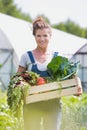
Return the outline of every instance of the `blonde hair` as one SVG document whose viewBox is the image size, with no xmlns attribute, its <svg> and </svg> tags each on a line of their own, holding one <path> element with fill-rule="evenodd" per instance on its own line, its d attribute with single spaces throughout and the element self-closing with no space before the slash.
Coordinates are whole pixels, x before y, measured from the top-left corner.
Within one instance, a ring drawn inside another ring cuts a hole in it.
<svg viewBox="0 0 87 130">
<path fill-rule="evenodd" d="M 33 35 L 35 35 L 36 31 L 36 30 L 41 29 L 48 28 L 49 30 L 50 36 L 52 32 L 51 31 L 51 26 L 42 18 L 44 17 L 38 16 L 33 23 Z"/>
</svg>

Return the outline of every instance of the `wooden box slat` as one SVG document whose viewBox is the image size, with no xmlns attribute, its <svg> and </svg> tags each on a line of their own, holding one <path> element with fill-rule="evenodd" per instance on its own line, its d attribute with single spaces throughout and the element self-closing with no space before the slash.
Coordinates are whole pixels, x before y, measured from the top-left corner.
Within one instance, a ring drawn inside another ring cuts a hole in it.
<svg viewBox="0 0 87 130">
<path fill-rule="evenodd" d="M 62 81 L 58 82 L 54 82 L 42 85 L 36 86 L 31 87 L 29 90 L 29 94 L 26 98 L 25 100 L 25 104 L 27 104 L 41 101 L 50 100 L 56 98 L 58 98 L 64 96 L 72 95 L 77 93 L 77 89 L 78 85 L 81 85 L 81 82 L 79 78 L 77 77 L 75 77 L 75 78 Z"/>
</svg>

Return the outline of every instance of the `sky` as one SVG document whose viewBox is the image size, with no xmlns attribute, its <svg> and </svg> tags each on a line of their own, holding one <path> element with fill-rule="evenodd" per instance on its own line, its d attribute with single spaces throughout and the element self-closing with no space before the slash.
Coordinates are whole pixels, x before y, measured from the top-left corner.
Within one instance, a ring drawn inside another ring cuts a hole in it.
<svg viewBox="0 0 87 130">
<path fill-rule="evenodd" d="M 87 28 L 87 0 L 15 0 L 13 1 L 17 4 L 18 8 L 21 8 L 22 12 L 26 13 L 30 13 L 29 14 L 33 20 L 34 19 L 39 15 L 43 15 L 42 14 L 48 18 L 51 24 L 59 24 L 61 22 L 65 22 L 69 19 L 79 25 L 80 27 Z"/>
</svg>

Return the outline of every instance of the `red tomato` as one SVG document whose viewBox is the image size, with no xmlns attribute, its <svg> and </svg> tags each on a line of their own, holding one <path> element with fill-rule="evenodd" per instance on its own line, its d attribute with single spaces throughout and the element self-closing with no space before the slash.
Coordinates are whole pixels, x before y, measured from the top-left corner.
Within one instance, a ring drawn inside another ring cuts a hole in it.
<svg viewBox="0 0 87 130">
<path fill-rule="evenodd" d="M 41 85 L 46 83 L 46 81 L 43 77 L 39 77 L 37 80 L 37 85 Z"/>
</svg>

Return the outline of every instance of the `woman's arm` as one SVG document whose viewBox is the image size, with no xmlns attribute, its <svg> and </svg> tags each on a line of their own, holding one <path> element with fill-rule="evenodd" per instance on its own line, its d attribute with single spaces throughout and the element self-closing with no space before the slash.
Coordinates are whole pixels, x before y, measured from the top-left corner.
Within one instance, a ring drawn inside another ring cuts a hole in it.
<svg viewBox="0 0 87 130">
<path fill-rule="evenodd" d="M 19 66 L 17 72 L 21 73 L 22 72 L 26 70 L 26 68 L 21 66 Z"/>
</svg>

